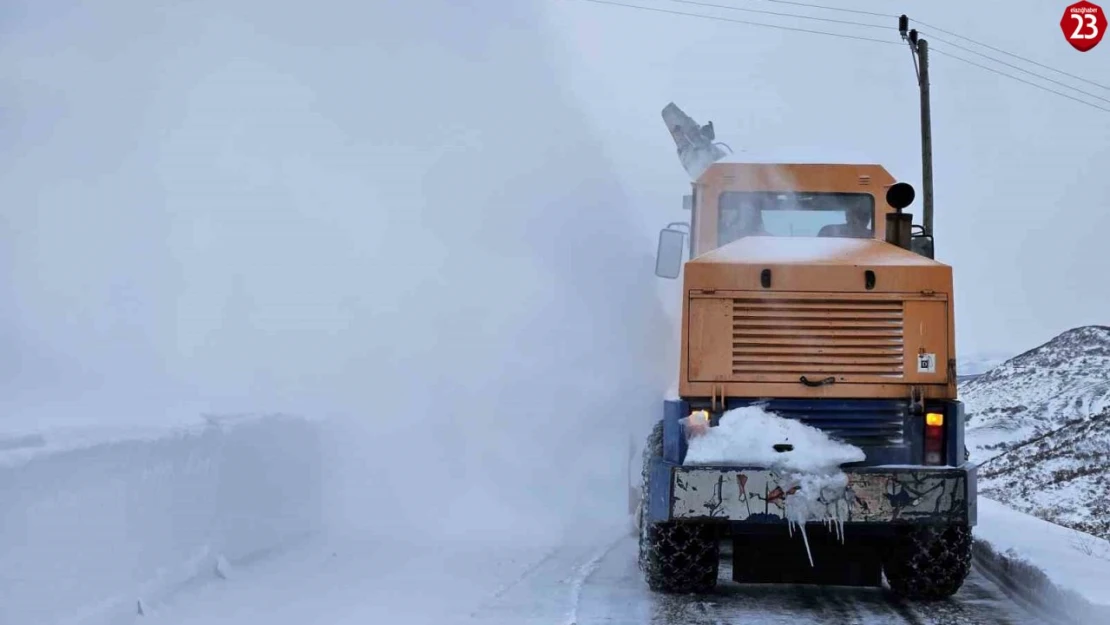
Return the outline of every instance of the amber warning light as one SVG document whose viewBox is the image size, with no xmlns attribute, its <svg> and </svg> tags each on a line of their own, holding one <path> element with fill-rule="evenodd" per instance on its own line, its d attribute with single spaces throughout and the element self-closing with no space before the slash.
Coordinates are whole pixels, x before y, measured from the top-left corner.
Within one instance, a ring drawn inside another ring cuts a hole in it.
<svg viewBox="0 0 1110 625">
<path fill-rule="evenodd" d="M 925 465 L 939 465 L 943 463 L 943 435 L 944 415 L 940 413 L 930 413 L 925 414 Z"/>
<path fill-rule="evenodd" d="M 708 411 L 704 410 L 694 410 L 685 420 L 685 432 L 688 439 L 696 437 L 705 434 L 710 426 L 710 416 Z"/>
</svg>

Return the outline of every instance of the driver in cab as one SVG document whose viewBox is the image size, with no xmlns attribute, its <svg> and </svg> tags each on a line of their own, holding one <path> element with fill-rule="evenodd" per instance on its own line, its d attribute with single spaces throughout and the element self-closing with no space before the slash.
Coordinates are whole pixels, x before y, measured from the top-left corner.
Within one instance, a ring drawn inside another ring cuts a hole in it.
<svg viewBox="0 0 1110 625">
<path fill-rule="evenodd" d="M 872 238 L 872 232 L 869 227 L 870 217 L 870 211 L 862 207 L 854 207 L 845 211 L 846 224 L 830 224 L 822 227 L 818 233 L 818 237 L 861 238 Z"/>
</svg>

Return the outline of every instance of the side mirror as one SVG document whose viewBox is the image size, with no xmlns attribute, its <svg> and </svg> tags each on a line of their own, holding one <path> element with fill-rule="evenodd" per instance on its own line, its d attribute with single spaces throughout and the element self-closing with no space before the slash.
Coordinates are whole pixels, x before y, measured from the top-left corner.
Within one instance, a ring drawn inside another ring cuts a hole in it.
<svg viewBox="0 0 1110 625">
<path fill-rule="evenodd" d="M 668 227 L 660 231 L 658 243 L 655 273 L 658 277 L 674 279 L 680 275 L 683 259 L 683 252 L 686 232 Z"/>
<path fill-rule="evenodd" d="M 911 251 L 927 258 L 934 259 L 934 247 L 932 237 L 923 235 L 915 235 L 911 240 Z"/>
</svg>

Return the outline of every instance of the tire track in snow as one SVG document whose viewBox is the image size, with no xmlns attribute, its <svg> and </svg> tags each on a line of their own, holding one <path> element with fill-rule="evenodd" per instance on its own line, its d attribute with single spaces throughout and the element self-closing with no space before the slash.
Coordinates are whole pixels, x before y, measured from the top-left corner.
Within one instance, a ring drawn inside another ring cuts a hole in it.
<svg viewBox="0 0 1110 625">
<path fill-rule="evenodd" d="M 559 552 L 559 548 L 553 548 L 547 552 L 544 556 L 534 562 L 523 570 L 514 580 L 503 585 L 491 595 L 469 615 L 472 618 L 476 618 L 478 614 L 490 604 L 497 601 L 510 591 L 521 583 L 536 571 L 547 563 Z"/>
<path fill-rule="evenodd" d="M 866 621 L 861 610 L 861 600 L 857 597 L 855 601 L 850 601 L 844 594 L 828 587 L 817 587 L 817 592 L 822 600 L 829 608 L 829 612 L 835 613 L 838 623 L 845 625 L 864 625 Z M 820 612 L 825 614 L 825 609 Z"/>
<path fill-rule="evenodd" d="M 572 583 L 570 609 L 564 625 L 578 625 L 578 607 L 580 603 L 582 590 L 587 581 L 596 571 L 602 561 L 628 537 L 623 534 L 613 540 L 605 547 L 598 551 L 596 555 L 578 569 L 578 576 Z"/>
<path fill-rule="evenodd" d="M 720 584 L 716 591 L 706 596 L 665 595 L 649 592 L 636 565 L 636 545 L 634 539 L 625 538 L 599 559 L 593 559 L 587 575 L 580 575 L 575 625 L 797 625 L 801 623 L 818 623 L 832 625 L 1045 625 L 1043 619 L 1013 601 L 991 581 L 974 570 L 959 593 L 950 599 L 932 602 L 918 602 L 899 599 L 887 588 L 865 588 L 788 585 L 739 584 L 732 582 L 727 557 L 722 563 Z"/>
<path fill-rule="evenodd" d="M 574 623 L 578 620 L 577 612 L 583 589 L 599 565 L 627 536 L 627 529 L 604 528 L 606 531 L 577 531 L 572 540 L 558 546 L 526 568 L 513 580 L 503 585 L 467 616 L 469 621 L 490 625 L 535 623 L 545 625 Z M 599 535 L 607 539 L 600 541 L 590 537 Z"/>
<path fill-rule="evenodd" d="M 1036 614 L 1046 623 L 1052 625 L 1076 625 L 1082 621 L 1052 611 L 1050 607 L 1043 604 L 1045 597 L 1037 597 L 1035 592 L 1031 597 L 1027 589 L 1024 589 L 1012 580 L 1007 579 L 989 566 L 976 561 L 973 565 L 973 569 L 990 581 L 1006 594 L 1013 602 L 1031 613 Z M 1089 621 L 1093 623 L 1097 621 Z"/>
</svg>

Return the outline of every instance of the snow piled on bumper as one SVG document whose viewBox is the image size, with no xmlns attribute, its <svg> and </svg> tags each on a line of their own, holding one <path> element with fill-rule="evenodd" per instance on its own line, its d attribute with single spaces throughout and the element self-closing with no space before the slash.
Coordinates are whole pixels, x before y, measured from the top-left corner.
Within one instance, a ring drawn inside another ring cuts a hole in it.
<svg viewBox="0 0 1110 625">
<path fill-rule="evenodd" d="M 686 416 L 685 420 L 689 448 L 682 464 L 689 466 L 730 465 L 760 467 L 785 471 L 808 473 L 837 473 L 841 464 L 865 460 L 865 453 L 857 447 L 832 439 L 824 432 L 793 419 L 784 418 L 768 412 L 757 406 L 748 406 L 724 412 L 717 427 L 700 428 Z M 789 450 L 776 452 L 775 445 L 791 445 Z"/>
<path fill-rule="evenodd" d="M 688 438 L 688 448 L 683 464 L 687 466 L 711 466 L 730 465 L 764 467 L 782 475 L 787 488 L 775 488 L 791 528 L 799 527 L 809 553 L 805 524 L 809 522 L 820 522 L 835 526 L 843 539 L 843 524 L 847 521 L 850 508 L 850 494 L 847 475 L 840 469 L 841 464 L 865 460 L 865 453 L 857 447 L 832 439 L 822 431 L 795 420 L 775 415 L 758 406 L 748 406 L 728 411 L 721 415 L 717 427 L 706 427 L 707 423 L 699 417 L 686 417 L 682 420 Z M 738 487 L 745 504 L 750 502 L 745 483 L 740 481 Z M 751 493 L 756 497 L 764 496 L 764 503 L 769 503 L 769 494 Z"/>
</svg>

